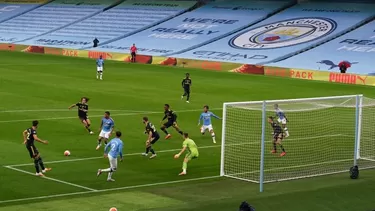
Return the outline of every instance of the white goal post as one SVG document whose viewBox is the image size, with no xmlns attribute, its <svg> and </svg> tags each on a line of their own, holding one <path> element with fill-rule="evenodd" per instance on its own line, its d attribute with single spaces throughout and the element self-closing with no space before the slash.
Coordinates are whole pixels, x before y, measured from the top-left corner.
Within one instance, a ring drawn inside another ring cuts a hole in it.
<svg viewBox="0 0 375 211">
<path fill-rule="evenodd" d="M 220 175 L 241 180 L 258 183 L 262 192 L 264 183 L 306 178 L 345 172 L 348 172 L 351 166 L 358 165 L 360 169 L 375 168 L 375 99 L 367 98 L 362 95 L 348 95 L 346 96 L 339 96 L 312 98 L 223 103 L 223 112 L 221 158 L 221 164 Z M 275 137 L 271 123 L 267 121 L 273 121 L 282 128 L 283 133 L 275 139 L 280 141 L 279 137 L 283 138 L 280 144 L 274 144 Z M 276 113 L 276 107 L 287 117 L 278 121 Z M 290 136 L 285 136 L 287 130 Z M 282 154 L 284 148 L 286 153 Z"/>
</svg>

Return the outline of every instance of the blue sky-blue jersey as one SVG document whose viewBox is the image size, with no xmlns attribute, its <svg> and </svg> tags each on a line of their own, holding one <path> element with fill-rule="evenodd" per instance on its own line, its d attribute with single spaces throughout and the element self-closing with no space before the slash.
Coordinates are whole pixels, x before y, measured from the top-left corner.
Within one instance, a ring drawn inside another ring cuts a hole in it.
<svg viewBox="0 0 375 211">
<path fill-rule="evenodd" d="M 216 116 L 216 115 L 209 111 L 207 112 L 205 112 L 201 113 L 199 120 L 199 124 L 203 119 L 203 125 L 209 125 L 213 124 L 211 122 L 211 117 L 213 117 L 217 119 L 220 119 L 220 117 Z"/>
<path fill-rule="evenodd" d="M 103 132 L 110 132 L 114 126 L 114 120 L 111 118 L 106 119 L 104 116 L 102 119 L 102 128 Z"/>
<path fill-rule="evenodd" d="M 113 138 L 105 147 L 104 152 L 114 158 L 117 158 L 119 155 L 121 159 L 123 156 L 123 142 L 118 138 Z"/>
<path fill-rule="evenodd" d="M 96 62 L 97 67 L 103 67 L 104 63 L 104 60 L 102 59 L 97 59 Z"/>
<path fill-rule="evenodd" d="M 284 119 L 285 117 L 285 113 L 283 112 L 284 111 L 279 108 L 278 108 L 276 109 L 275 110 L 276 116 L 281 119 Z"/>
</svg>

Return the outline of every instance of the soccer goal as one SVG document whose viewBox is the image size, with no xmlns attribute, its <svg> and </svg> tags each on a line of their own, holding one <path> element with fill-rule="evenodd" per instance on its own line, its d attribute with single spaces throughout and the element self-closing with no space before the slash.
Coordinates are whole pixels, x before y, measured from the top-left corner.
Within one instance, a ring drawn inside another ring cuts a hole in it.
<svg viewBox="0 0 375 211">
<path fill-rule="evenodd" d="M 263 191 L 263 184 L 273 182 L 305 178 L 347 172 L 351 166 L 358 165 L 360 169 L 375 168 L 375 99 L 367 98 L 361 95 L 351 95 L 349 96 L 338 96 L 314 98 L 241 102 L 224 103 L 223 110 L 222 142 L 221 157 L 221 176 L 224 176 L 260 184 L 260 191 Z M 273 130 L 268 120 L 269 115 L 275 117 L 275 105 L 287 116 L 286 128 L 291 136 L 283 138 L 282 143 L 286 153 L 283 157 L 280 146 L 276 146 L 276 152 L 270 153 L 274 148 L 273 140 L 274 140 Z"/>
</svg>

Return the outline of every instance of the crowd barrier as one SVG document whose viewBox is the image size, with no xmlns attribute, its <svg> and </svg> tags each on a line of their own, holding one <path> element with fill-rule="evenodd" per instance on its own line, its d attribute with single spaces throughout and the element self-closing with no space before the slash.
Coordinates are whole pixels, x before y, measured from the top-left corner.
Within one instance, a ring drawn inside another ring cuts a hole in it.
<svg viewBox="0 0 375 211">
<path fill-rule="evenodd" d="M 284 68 L 265 66 L 233 63 L 186 59 L 168 57 L 154 56 L 138 55 L 136 63 L 159 65 L 161 65 L 191 68 L 197 68 L 207 70 L 229 72 L 247 74 L 254 74 L 272 76 L 305 80 L 324 81 L 333 83 L 350 84 L 375 86 L 375 76 L 366 76 L 347 73 L 348 74 L 342 74 L 338 72 L 331 72 L 288 68 Z M 96 59 L 101 55 L 105 60 L 109 60 L 125 62 L 130 62 L 130 54 L 104 52 L 98 51 L 79 50 L 69 49 L 54 48 L 35 46 L 8 44 L 0 44 L 0 50 L 5 51 L 16 51 L 30 53 L 46 54 L 81 58 Z"/>
</svg>

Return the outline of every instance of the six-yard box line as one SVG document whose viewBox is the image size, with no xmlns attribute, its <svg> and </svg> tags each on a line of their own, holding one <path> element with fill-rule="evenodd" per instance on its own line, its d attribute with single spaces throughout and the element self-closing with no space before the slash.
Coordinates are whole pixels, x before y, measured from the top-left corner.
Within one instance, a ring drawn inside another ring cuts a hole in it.
<svg viewBox="0 0 375 211">
<path fill-rule="evenodd" d="M 106 189 L 101 189 L 99 190 L 76 184 L 61 180 L 56 179 L 49 177 L 44 176 L 43 179 L 45 179 L 87 190 L 82 192 L 75 192 L 63 194 L 50 195 L 46 196 L 33 197 L 17 199 L 6 200 L 0 201 L 0 204 L 32 200 L 39 199 L 54 198 L 67 196 L 88 194 L 93 193 L 97 193 L 111 191 L 132 189 L 155 186 L 195 181 L 212 179 L 219 178 L 219 175 L 215 175 L 211 176 L 187 179 L 167 181 L 165 182 L 152 183 L 114 188 Z M 286 167 L 275 168 L 264 170 L 269 171 L 286 169 L 306 167 L 319 165 L 333 163 L 349 161 L 353 159 L 346 159 L 344 160 L 340 160 L 309 164 L 301 165 Z M 19 164 L 2 166 L 8 169 L 35 176 L 36 177 L 34 173 L 17 168 L 15 167 L 28 166 L 32 166 L 32 163 L 27 163 L 23 164 Z M 45 164 L 61 163 L 70 162 L 75 162 L 89 160 L 97 159 L 101 159 L 104 157 L 100 156 L 101 157 L 77 158 L 79 159 L 62 160 L 45 162 Z M 330 137 L 347 136 L 349 135 L 335 134 L 333 135 L 317 136 L 313 137 L 294 139 L 288 139 L 291 140 L 307 140 Z M 198 148 L 200 149 L 218 148 L 222 145 L 211 145 L 207 146 L 202 146 Z M 170 149 L 168 150 L 163 150 L 157 152 L 162 153 L 177 151 L 181 149 Z M 256 145 L 260 143 L 254 142 L 250 143 L 232 144 L 233 145 Z M 128 154 L 123 155 L 125 156 L 132 156 L 141 155 L 141 153 L 132 153 Z M 246 173 L 256 173 L 260 170 L 255 170 L 257 171 L 245 172 Z M 258 181 L 254 181 L 252 182 L 258 183 Z"/>
</svg>

